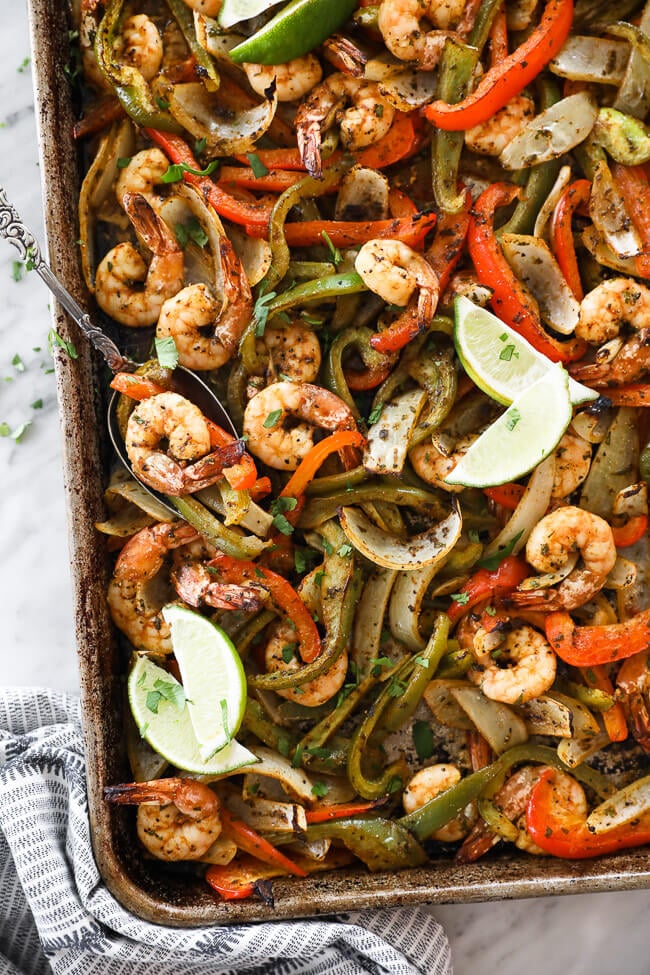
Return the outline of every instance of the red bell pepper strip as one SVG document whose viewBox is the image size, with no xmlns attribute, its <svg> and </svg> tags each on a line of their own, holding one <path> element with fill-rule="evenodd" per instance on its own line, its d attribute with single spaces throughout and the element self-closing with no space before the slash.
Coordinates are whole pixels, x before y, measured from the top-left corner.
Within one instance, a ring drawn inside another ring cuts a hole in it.
<svg viewBox="0 0 650 975">
<path fill-rule="evenodd" d="M 90 108 L 86 115 L 75 123 L 73 127 L 73 136 L 75 140 L 96 134 L 108 126 L 114 121 L 125 116 L 126 114 L 121 104 L 117 98 L 111 95 L 101 99 Z"/>
<path fill-rule="evenodd" d="M 327 233 L 333 245 L 340 248 L 352 247 L 374 238 L 386 238 L 399 239 L 413 247 L 421 243 L 436 223 L 436 215 L 431 213 L 417 213 L 416 215 L 403 218 L 373 221 L 348 221 L 320 220 L 286 223 L 284 229 L 287 244 L 291 247 L 307 247 L 323 244 L 323 232 Z M 249 236 L 267 238 L 268 228 L 259 224 L 249 227 Z"/>
<path fill-rule="evenodd" d="M 620 702 L 616 702 L 608 710 L 603 712 L 602 716 L 606 731 L 611 741 L 625 741 L 629 735 L 624 710 Z M 600 666 L 581 668 L 580 672 L 583 679 L 589 687 L 601 690 L 613 697 L 615 692 L 605 667 Z"/>
<path fill-rule="evenodd" d="M 541 71 L 562 47 L 569 34 L 573 18 L 573 0 L 549 0 L 542 15 L 540 22 L 527 39 L 512 53 L 486 72 L 473 92 L 455 105 L 438 100 L 425 107 L 423 111 L 426 118 L 440 129 L 451 131 L 462 131 L 484 122 L 492 117 L 536 78 Z"/>
<path fill-rule="evenodd" d="M 531 792 L 526 811 L 526 829 L 535 843 L 548 854 L 566 859 L 584 859 L 650 843 L 650 816 L 646 814 L 631 822 L 596 835 L 588 829 L 585 818 L 563 805 L 561 798 L 562 777 L 569 778 L 566 773 L 546 767 Z"/>
<path fill-rule="evenodd" d="M 490 303 L 495 313 L 533 345 L 536 350 L 556 362 L 569 362 L 581 358 L 587 349 L 587 344 L 575 338 L 562 342 L 549 335 L 542 326 L 537 307 L 532 297 L 515 275 L 504 257 L 494 231 L 493 223 L 495 210 L 512 202 L 520 193 L 519 187 L 503 183 L 494 183 L 484 191 L 475 203 L 468 233 L 469 250 L 479 281 L 490 287 L 493 293 Z"/>
<path fill-rule="evenodd" d="M 584 294 L 577 261 L 572 226 L 572 218 L 574 213 L 580 206 L 588 204 L 592 184 L 587 180 L 582 179 L 575 181 L 565 188 L 554 210 L 551 226 L 551 237 L 552 249 L 564 276 L 577 301 L 582 301 Z"/>
<path fill-rule="evenodd" d="M 483 492 L 489 499 L 507 509 L 514 511 L 520 502 L 525 490 L 524 486 L 516 483 L 510 483 L 483 489 Z"/>
<path fill-rule="evenodd" d="M 141 401 L 166 391 L 163 387 L 149 380 L 137 375 L 130 373 L 116 373 L 113 378 L 110 384 L 110 388 L 137 401 Z"/>
<path fill-rule="evenodd" d="M 252 828 L 242 821 L 235 819 L 227 809 L 223 808 L 220 813 L 223 826 L 222 834 L 235 842 L 238 848 L 266 864 L 278 867 L 295 876 L 304 877 L 308 875 L 304 869 L 296 864 Z"/>
<path fill-rule="evenodd" d="M 415 215 L 418 211 L 418 207 L 410 197 L 404 192 L 396 187 L 391 187 L 388 196 L 388 200 L 389 210 L 391 217 L 396 218 L 411 216 Z"/>
<path fill-rule="evenodd" d="M 612 166 L 613 178 L 623 197 L 625 205 L 634 226 L 638 232 L 642 243 L 642 253 L 635 258 L 637 272 L 644 277 L 650 277 L 650 185 L 646 169 L 642 166 L 625 166 L 615 162 Z"/>
<path fill-rule="evenodd" d="M 269 220 L 272 208 L 265 204 L 249 203 L 236 199 L 222 189 L 208 177 L 185 172 L 182 177 L 186 182 L 197 187 L 202 193 L 207 201 L 219 215 L 235 223 L 268 231 Z M 184 164 L 195 170 L 201 169 L 190 148 L 182 138 L 173 134 L 146 127 L 145 132 L 151 140 L 157 144 L 174 164 Z"/>
<path fill-rule="evenodd" d="M 579 667 L 591 667 L 624 659 L 640 652 L 650 646 L 650 609 L 646 609 L 625 622 L 606 625 L 577 627 L 569 614 L 564 611 L 553 612 L 547 616 L 545 623 L 546 636 L 558 656 L 568 664 Z"/>
<path fill-rule="evenodd" d="M 644 514 L 634 516 L 630 517 L 626 524 L 618 527 L 612 525 L 612 534 L 617 548 L 624 548 L 633 545 L 637 542 L 646 534 L 648 527 L 648 515 Z"/>
<path fill-rule="evenodd" d="M 272 907 L 273 901 L 270 891 L 270 884 L 264 882 L 276 877 L 286 875 L 287 871 L 278 867 L 268 866 L 249 856 L 238 857 L 226 865 L 211 865 L 206 871 L 205 880 L 216 893 L 224 900 L 242 900 L 257 894 Z"/>
<path fill-rule="evenodd" d="M 366 441 L 362 434 L 357 431 L 337 431 L 314 445 L 305 456 L 281 492 L 281 496 L 298 498 L 303 495 L 307 486 L 314 478 L 320 467 L 328 456 L 335 452 L 347 447 L 364 447 Z"/>
<path fill-rule="evenodd" d="M 448 615 L 453 623 L 479 603 L 491 599 L 497 599 L 506 595 L 516 588 L 523 579 L 530 574 L 525 562 L 515 556 L 506 556 L 495 570 L 479 569 L 460 589 L 461 600 L 455 600 L 447 611 Z"/>
<path fill-rule="evenodd" d="M 308 664 L 316 659 L 321 651 L 321 640 L 315 623 L 304 602 L 288 582 L 281 576 L 267 568 L 255 563 L 220 554 L 208 564 L 218 570 L 224 581 L 238 585 L 253 582 L 267 589 L 273 602 L 294 623 L 301 659 Z"/>
<path fill-rule="evenodd" d="M 254 485 L 249 490 L 251 500 L 256 502 L 267 496 L 272 490 L 272 485 L 269 477 L 265 476 L 257 479 Z"/>
<path fill-rule="evenodd" d="M 320 823 L 363 814 L 371 811 L 384 804 L 386 800 L 383 796 L 381 799 L 372 801 L 362 801 L 341 803 L 305 811 L 305 816 L 308 824 Z"/>
<path fill-rule="evenodd" d="M 256 176 L 251 167 L 222 166 L 219 172 L 218 187 L 225 192 L 232 192 L 235 187 L 243 187 L 250 190 L 267 191 L 281 193 L 293 186 L 304 178 L 303 174 L 287 170 L 275 169 L 262 176 Z"/>
</svg>

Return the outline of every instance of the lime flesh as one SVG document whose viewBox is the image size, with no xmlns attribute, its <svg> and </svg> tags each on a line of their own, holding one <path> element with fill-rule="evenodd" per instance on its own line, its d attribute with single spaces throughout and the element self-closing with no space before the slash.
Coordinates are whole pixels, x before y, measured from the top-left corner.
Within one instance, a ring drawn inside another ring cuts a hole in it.
<svg viewBox="0 0 650 975">
<path fill-rule="evenodd" d="M 255 17 L 272 7 L 277 5 L 280 0 L 223 0 L 221 8 L 219 12 L 218 19 L 220 26 L 227 29 L 242 21 Z"/>
</svg>

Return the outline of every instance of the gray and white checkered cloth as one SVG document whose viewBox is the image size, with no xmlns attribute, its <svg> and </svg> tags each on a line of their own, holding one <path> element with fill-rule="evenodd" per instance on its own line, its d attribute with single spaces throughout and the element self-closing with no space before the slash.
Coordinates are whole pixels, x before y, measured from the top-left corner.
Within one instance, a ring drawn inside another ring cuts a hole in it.
<svg viewBox="0 0 650 975">
<path fill-rule="evenodd" d="M 425 909 L 409 908 L 368 910 L 346 915 L 344 919 L 286 922 L 183 930 L 150 924 L 126 912 L 103 885 L 92 855 L 86 797 L 84 752 L 78 700 L 46 689 L 0 689 L 0 975 L 47 975 L 51 968 L 57 975 L 244 975 L 385 975 L 451 975 L 450 949 L 443 929 Z"/>
</svg>

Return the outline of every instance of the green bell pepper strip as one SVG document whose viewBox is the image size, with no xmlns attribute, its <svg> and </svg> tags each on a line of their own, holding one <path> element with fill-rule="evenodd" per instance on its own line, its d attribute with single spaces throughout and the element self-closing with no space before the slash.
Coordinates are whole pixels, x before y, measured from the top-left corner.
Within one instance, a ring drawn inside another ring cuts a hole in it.
<svg viewBox="0 0 650 975">
<path fill-rule="evenodd" d="M 606 107 L 599 110 L 597 119 L 589 138 L 591 143 L 601 147 L 618 163 L 629 166 L 643 165 L 650 160 L 650 129 L 641 120 L 611 108 Z"/>
<path fill-rule="evenodd" d="M 367 750 L 371 737 L 382 724 L 384 715 L 393 698 L 395 682 L 400 682 L 409 676 L 413 667 L 413 659 L 409 656 L 396 667 L 387 681 L 379 696 L 366 713 L 361 723 L 357 728 L 352 739 L 352 744 L 348 759 L 347 773 L 352 786 L 359 795 L 366 799 L 376 799 L 396 791 L 394 786 L 397 781 L 401 787 L 404 770 L 404 760 L 395 761 L 385 768 L 380 778 L 371 780 L 364 773 L 362 768 L 364 754 Z"/>
<path fill-rule="evenodd" d="M 333 475 L 316 478 L 310 481 L 306 488 L 305 493 L 309 496 L 325 496 L 339 492 L 345 491 L 367 480 L 368 474 L 363 466 L 359 466 L 348 471 Z"/>
<path fill-rule="evenodd" d="M 113 50 L 119 26 L 124 0 L 110 0 L 95 35 L 94 50 L 98 67 L 115 92 L 124 110 L 138 125 L 181 134 L 184 129 L 165 111 L 160 109 L 154 102 L 150 88 L 140 71 L 133 66 L 119 63 L 115 60 Z"/>
<path fill-rule="evenodd" d="M 224 525 L 197 500 L 189 495 L 185 497 L 168 497 L 168 501 L 174 506 L 182 518 L 195 528 L 201 535 L 209 541 L 220 551 L 227 555 L 237 559 L 248 560 L 256 558 L 266 545 L 254 536 L 242 536 Z"/>
<path fill-rule="evenodd" d="M 344 819 L 309 825 L 305 835 L 307 840 L 329 838 L 339 840 L 371 870 L 392 870 L 421 865 L 426 862 L 428 858 L 424 850 L 409 831 L 400 826 L 399 822 L 376 817 L 360 816 L 355 818 Z"/>
<path fill-rule="evenodd" d="M 228 55 L 237 63 L 250 62 L 273 65 L 284 64 L 305 54 L 312 50 L 338 30 L 352 15 L 357 5 L 357 0 L 292 0 L 257 32 L 231 50 Z"/>
<path fill-rule="evenodd" d="M 336 273 L 336 267 L 332 262 L 318 261 L 303 261 L 295 260 L 289 262 L 288 273 L 293 280 L 312 280 L 316 278 L 324 277 Z"/>
<path fill-rule="evenodd" d="M 240 361 L 234 364 L 229 374 L 226 390 L 226 399 L 229 415 L 237 431 L 241 432 L 243 429 L 243 421 L 245 408 L 247 401 L 247 397 L 246 393 L 248 380 L 248 374 L 243 363 Z"/>
<path fill-rule="evenodd" d="M 357 420 L 360 416 L 359 411 L 350 389 L 343 365 L 343 356 L 347 349 L 354 348 L 359 355 L 368 374 L 373 374 L 378 377 L 376 385 L 386 376 L 394 359 L 376 351 L 370 344 L 370 339 L 376 333 L 366 326 L 357 325 L 347 327 L 336 336 L 331 345 L 326 358 L 323 380 L 324 385 L 347 403 Z"/>
<path fill-rule="evenodd" d="M 217 91 L 220 85 L 220 78 L 213 60 L 209 53 L 199 44 L 196 34 L 192 10 L 181 0 L 165 0 L 169 9 L 177 24 L 192 54 L 200 69 L 198 73 L 202 78 L 205 88 L 209 91 Z"/>
<path fill-rule="evenodd" d="M 260 702 L 249 697 L 246 702 L 245 711 L 242 726 L 246 731 L 252 734 L 260 741 L 267 746 L 282 754 L 288 754 L 294 750 L 297 744 L 296 736 L 286 729 L 279 726 L 269 717 Z"/>
<path fill-rule="evenodd" d="M 424 650 L 412 656 L 413 667 L 404 691 L 398 698 L 393 698 L 383 714 L 382 726 L 390 732 L 398 731 L 414 715 L 429 681 L 433 678 L 442 659 L 447 650 L 447 642 L 450 626 L 449 616 L 441 612 L 436 619 L 433 631 Z"/>
<path fill-rule="evenodd" d="M 366 290 L 366 286 L 355 270 L 347 273 L 332 275 L 319 279 L 302 283 L 280 294 L 267 304 L 269 318 L 278 313 L 289 310 L 297 305 L 339 297 L 346 294 L 354 294 Z"/>
<path fill-rule="evenodd" d="M 446 349 L 439 352 L 433 350 L 426 359 L 418 359 L 408 369 L 410 376 L 428 393 L 428 409 L 419 420 L 411 437 L 409 447 L 413 447 L 429 439 L 434 432 L 440 427 L 450 412 L 456 399 L 458 378 L 452 351 Z"/>
<path fill-rule="evenodd" d="M 313 498 L 308 502 L 300 517 L 299 526 L 303 529 L 311 529 L 336 516 L 338 509 L 342 506 L 378 502 L 386 502 L 400 506 L 407 506 L 430 515 L 435 519 L 445 517 L 441 504 L 437 497 L 425 489 L 413 487 L 395 479 L 385 478 L 380 479 L 374 478 L 369 481 L 335 493 L 328 496 Z"/>
<path fill-rule="evenodd" d="M 456 679 L 465 675 L 474 662 L 474 657 L 471 651 L 458 648 L 449 651 L 442 659 L 437 671 L 437 677 L 444 679 Z"/>
<path fill-rule="evenodd" d="M 423 355 L 424 348 L 429 339 L 432 332 L 440 332 L 451 336 L 453 332 L 453 322 L 448 316 L 435 315 L 428 330 L 415 338 L 406 347 L 397 365 L 378 389 L 373 400 L 372 408 L 373 412 L 393 397 L 411 376 L 411 369 L 415 368 L 417 374 L 417 362 Z M 449 381 L 453 381 L 452 377 L 448 377 Z"/>
<path fill-rule="evenodd" d="M 613 788 L 607 777 L 586 765 L 571 770 L 560 760 L 555 750 L 545 746 L 526 743 L 512 748 L 505 752 L 494 762 L 462 779 L 455 785 L 430 801 L 420 808 L 398 820 L 400 825 L 411 832 L 418 841 L 422 842 L 460 813 L 467 804 L 476 800 L 483 795 L 491 784 L 515 765 L 526 762 L 533 762 L 550 766 L 567 772 L 594 789 L 601 796 L 612 794 Z"/>
<path fill-rule="evenodd" d="M 322 749 L 333 735 L 356 710 L 360 703 L 369 691 L 377 684 L 378 678 L 370 675 L 355 687 L 337 705 L 330 713 L 326 715 L 303 736 L 299 742 L 302 752 L 302 765 L 308 768 L 313 766 L 318 756 L 310 754 L 310 749 Z"/>
</svg>

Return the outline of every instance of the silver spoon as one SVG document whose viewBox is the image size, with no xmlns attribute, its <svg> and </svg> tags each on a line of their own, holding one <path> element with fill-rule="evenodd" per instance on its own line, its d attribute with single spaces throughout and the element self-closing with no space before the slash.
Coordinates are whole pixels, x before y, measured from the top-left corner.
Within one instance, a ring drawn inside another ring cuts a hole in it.
<svg viewBox="0 0 650 975">
<path fill-rule="evenodd" d="M 111 372 L 133 372 L 139 364 L 122 355 L 115 344 L 90 318 L 54 274 L 42 255 L 38 242 L 7 198 L 6 191 L 0 185 L 0 234 L 18 249 L 22 261 L 28 261 L 95 349 L 100 352 Z M 233 423 L 221 402 L 203 380 L 190 370 L 178 365 L 174 371 L 174 386 L 179 393 L 197 405 L 205 415 L 237 436 Z M 110 437 L 118 458 L 135 479 L 174 516 L 178 515 L 177 510 L 164 495 L 152 489 L 135 473 L 126 451 L 117 420 L 117 405 L 120 393 L 113 393 L 109 401 L 107 413 L 107 424 Z"/>
</svg>

